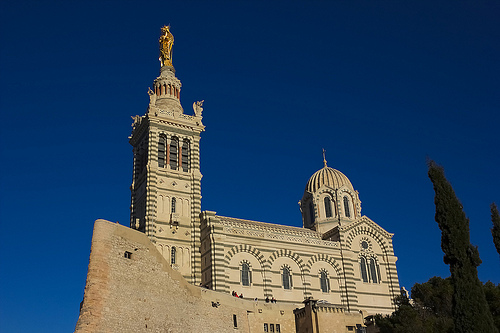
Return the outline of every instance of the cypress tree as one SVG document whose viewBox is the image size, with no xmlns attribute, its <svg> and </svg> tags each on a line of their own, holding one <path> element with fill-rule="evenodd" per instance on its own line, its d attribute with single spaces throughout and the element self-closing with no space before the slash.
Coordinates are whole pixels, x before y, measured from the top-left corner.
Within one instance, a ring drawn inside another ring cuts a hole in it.
<svg viewBox="0 0 500 333">
<path fill-rule="evenodd" d="M 500 256 L 500 217 L 499 212 L 495 203 L 492 203 L 490 207 L 491 207 L 491 215 L 493 226 L 491 230 L 493 238 L 493 241 L 497 251 Z"/>
<path fill-rule="evenodd" d="M 472 333 L 499 332 L 494 325 L 492 316 L 488 306 L 482 286 L 477 274 L 477 267 L 481 262 L 477 248 L 470 244 L 469 221 L 464 212 L 461 204 L 456 196 L 452 187 L 445 177 L 443 168 L 433 161 L 429 161 L 428 175 L 433 184 L 435 195 L 435 201 L 436 210 L 435 219 L 442 231 L 441 246 L 444 253 L 444 262 L 450 266 L 451 278 L 453 287 L 452 312 L 455 332 Z"/>
</svg>

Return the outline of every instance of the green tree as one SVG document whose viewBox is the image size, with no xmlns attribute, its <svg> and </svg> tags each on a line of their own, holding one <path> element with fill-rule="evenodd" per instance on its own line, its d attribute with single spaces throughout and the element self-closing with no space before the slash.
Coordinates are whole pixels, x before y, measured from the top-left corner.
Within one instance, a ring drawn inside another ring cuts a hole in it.
<svg viewBox="0 0 500 333">
<path fill-rule="evenodd" d="M 424 329 L 424 323 L 421 314 L 410 302 L 406 296 L 400 295 L 394 299 L 397 309 L 395 312 L 388 316 L 376 315 L 375 318 L 375 322 L 381 333 L 414 333 L 429 332 Z"/>
<path fill-rule="evenodd" d="M 481 262 L 477 248 L 470 244 L 469 221 L 464 212 L 463 208 L 452 187 L 445 177 L 443 168 L 430 160 L 428 175 L 433 184 L 435 195 L 435 201 L 436 210 L 435 219 L 442 232 L 441 245 L 444 255 L 444 262 L 450 266 L 451 282 L 453 286 L 452 311 L 455 332 L 471 333 L 498 332 L 496 328 L 484 294 L 482 283 L 478 280 L 477 267 Z"/>
<path fill-rule="evenodd" d="M 419 333 L 447 333 L 453 331 L 453 321 L 451 316 L 453 287 L 452 288 L 450 278 L 444 279 L 437 277 L 433 277 L 428 282 L 420 284 L 416 283 L 411 290 L 413 300 L 409 300 L 404 296 L 400 296 L 396 297 L 395 302 L 397 309 L 394 313 L 389 316 L 376 316 L 376 323 L 381 333 L 408 333 L 412 332 Z"/>
<path fill-rule="evenodd" d="M 493 226 L 491 230 L 494 244 L 498 253 L 500 254 L 500 217 L 499 212 L 495 203 L 492 203 L 490 207 L 491 207 L 491 215 Z"/>
<path fill-rule="evenodd" d="M 445 318 L 452 318 L 452 307 L 453 287 L 451 283 L 451 278 L 444 279 L 435 276 L 429 279 L 429 281 L 421 284 L 417 283 L 412 287 L 411 292 L 412 297 L 415 303 L 430 310 L 436 317 Z"/>
<path fill-rule="evenodd" d="M 450 277 L 443 279 L 439 277 L 432 277 L 426 282 L 421 284 L 417 283 L 411 288 L 412 301 L 404 296 L 396 296 L 395 301 L 397 309 L 393 314 L 385 316 L 379 315 L 375 316 L 376 324 L 381 333 L 449 333 L 454 332 L 454 327 L 452 311 L 453 286 Z M 495 325 L 500 332 L 500 284 L 496 285 L 489 281 L 482 286 L 484 291 L 489 308 Z"/>
<path fill-rule="evenodd" d="M 488 280 L 483 286 L 487 302 L 488 302 L 491 313 L 496 327 L 500 332 L 500 284 L 496 285 Z"/>
</svg>

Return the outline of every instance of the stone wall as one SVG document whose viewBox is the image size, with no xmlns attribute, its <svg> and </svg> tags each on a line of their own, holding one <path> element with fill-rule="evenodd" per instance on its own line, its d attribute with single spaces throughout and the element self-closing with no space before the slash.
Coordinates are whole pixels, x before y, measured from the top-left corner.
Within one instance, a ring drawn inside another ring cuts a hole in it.
<svg viewBox="0 0 500 333">
<path fill-rule="evenodd" d="M 361 327 L 364 327 L 363 323 L 364 321 L 362 312 L 356 312 L 346 313 L 344 309 L 326 304 L 321 304 L 314 300 L 305 301 L 305 307 L 294 311 L 296 324 L 296 331 L 303 333 L 315 333 L 328 332 L 330 333 L 359 332 Z"/>
<path fill-rule="evenodd" d="M 242 300 L 188 284 L 178 272 L 174 271 L 144 234 L 114 223 L 97 219 L 94 230 L 85 294 L 75 332 L 231 332 L 235 332 L 233 316 L 236 315 L 238 332 L 249 332 L 248 312 L 244 303 L 254 303 L 249 300 Z M 126 250 L 130 255 L 130 259 L 125 256 Z"/>
</svg>

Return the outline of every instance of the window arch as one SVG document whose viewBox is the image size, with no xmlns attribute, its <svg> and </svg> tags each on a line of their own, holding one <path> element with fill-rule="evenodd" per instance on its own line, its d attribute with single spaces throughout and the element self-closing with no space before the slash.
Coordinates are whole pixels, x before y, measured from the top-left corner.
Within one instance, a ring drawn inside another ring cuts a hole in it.
<svg viewBox="0 0 500 333">
<path fill-rule="evenodd" d="M 166 161 L 166 136 L 162 134 L 159 139 L 158 146 L 158 167 L 162 168 L 165 167 Z"/>
<path fill-rule="evenodd" d="M 171 251 L 171 263 L 172 265 L 176 264 L 176 247 L 172 246 Z"/>
<path fill-rule="evenodd" d="M 322 292 L 324 293 L 328 293 L 330 289 L 328 274 L 325 270 L 321 270 L 320 273 L 320 287 Z"/>
<path fill-rule="evenodd" d="M 282 285 L 284 289 L 291 289 L 293 285 L 292 284 L 292 275 L 289 267 L 288 266 L 284 266 L 282 269 Z"/>
<path fill-rule="evenodd" d="M 189 157 L 190 151 L 190 146 L 189 139 L 188 141 L 187 139 L 183 141 L 182 150 L 182 154 L 181 158 L 182 164 L 182 169 L 184 172 L 188 172 L 189 171 L 190 161 Z"/>
<path fill-rule="evenodd" d="M 241 265 L 241 284 L 244 286 L 250 286 L 251 282 L 252 282 L 251 275 L 250 266 L 247 262 L 243 262 Z"/>
<path fill-rule="evenodd" d="M 344 196 L 343 200 L 344 204 L 344 209 L 345 217 L 351 217 L 350 209 L 349 204 L 349 200 L 347 196 Z"/>
<path fill-rule="evenodd" d="M 327 195 L 324 199 L 325 214 L 326 218 L 332 217 L 332 212 L 331 201 L 329 197 Z"/>
<path fill-rule="evenodd" d="M 179 141 L 177 137 L 172 137 L 170 144 L 170 149 L 169 153 L 170 157 L 169 161 L 170 167 L 173 171 L 178 169 L 178 153 Z"/>
<path fill-rule="evenodd" d="M 174 196 L 171 201 L 171 213 L 176 213 L 176 199 Z"/>
</svg>

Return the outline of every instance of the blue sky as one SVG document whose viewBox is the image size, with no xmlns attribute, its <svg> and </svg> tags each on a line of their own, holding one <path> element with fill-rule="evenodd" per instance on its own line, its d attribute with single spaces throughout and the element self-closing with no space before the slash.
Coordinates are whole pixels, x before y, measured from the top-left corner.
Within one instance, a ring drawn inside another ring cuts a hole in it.
<svg viewBox="0 0 500 333">
<path fill-rule="evenodd" d="M 500 94 L 500 5 L 493 1 L 417 1 L 214 1 L 156 2 L 122 1 L 20 1 L 4 1 L 0 6 L 0 112 L 5 123 L 0 133 L 1 161 L 0 240 L 0 332 L 65 332 L 74 330 L 85 283 L 94 220 L 102 218 L 128 225 L 133 152 L 128 142 L 132 115 L 145 113 L 148 102 L 147 89 L 159 73 L 158 40 L 161 25 L 170 24 L 175 38 L 174 65 L 182 85 L 181 100 L 186 113 L 192 114 L 192 102 L 204 99 L 204 132 L 201 139 L 202 207 L 222 215 L 296 226 L 302 225 L 298 203 L 308 178 L 322 166 L 322 147 L 326 150 L 328 164 L 346 174 L 360 194 L 362 212 L 394 235 L 393 241 L 401 285 L 409 289 L 416 282 L 424 282 L 434 275 L 449 276 L 440 247 L 440 232 L 434 219 L 433 188 L 427 176 L 426 158 L 432 158 L 443 166 L 470 220 L 471 242 L 478 246 L 483 263 L 479 268 L 480 280 L 500 283 L 500 259 L 491 241 L 489 203 L 500 202 L 499 152 Z"/>
</svg>

